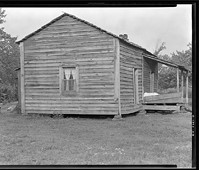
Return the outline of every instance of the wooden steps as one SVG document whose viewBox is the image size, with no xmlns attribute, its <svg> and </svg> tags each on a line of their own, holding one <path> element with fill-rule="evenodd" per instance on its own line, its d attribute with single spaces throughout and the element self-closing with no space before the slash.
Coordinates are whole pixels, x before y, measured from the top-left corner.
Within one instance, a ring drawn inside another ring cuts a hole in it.
<svg viewBox="0 0 200 170">
<path fill-rule="evenodd" d="M 143 109 L 146 110 L 171 110 L 174 111 L 172 110 L 180 111 L 180 107 L 182 106 L 178 105 L 158 105 L 154 104 L 156 105 L 143 105 Z"/>
<path fill-rule="evenodd" d="M 163 110 L 180 111 L 181 107 L 184 105 L 184 101 L 182 97 L 181 93 L 172 93 L 168 94 L 163 94 L 152 96 L 148 96 L 144 97 L 143 108 L 145 110 Z"/>
</svg>

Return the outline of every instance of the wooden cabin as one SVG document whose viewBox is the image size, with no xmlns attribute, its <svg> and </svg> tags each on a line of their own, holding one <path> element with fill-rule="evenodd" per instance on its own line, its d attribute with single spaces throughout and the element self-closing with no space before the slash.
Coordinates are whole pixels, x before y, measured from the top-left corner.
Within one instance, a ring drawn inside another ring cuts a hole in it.
<svg viewBox="0 0 200 170">
<path fill-rule="evenodd" d="M 18 42 L 20 46 L 20 86 L 21 110 L 22 114 L 40 113 L 43 114 L 87 114 L 110 115 L 117 115 L 133 113 L 142 109 L 143 97 L 144 92 L 156 92 L 158 84 L 158 62 L 163 62 L 169 65 L 173 64 L 169 62 L 159 59 L 145 49 L 129 41 L 125 35 L 117 36 L 102 29 L 94 25 L 69 14 L 64 13 L 39 29 Z"/>
</svg>

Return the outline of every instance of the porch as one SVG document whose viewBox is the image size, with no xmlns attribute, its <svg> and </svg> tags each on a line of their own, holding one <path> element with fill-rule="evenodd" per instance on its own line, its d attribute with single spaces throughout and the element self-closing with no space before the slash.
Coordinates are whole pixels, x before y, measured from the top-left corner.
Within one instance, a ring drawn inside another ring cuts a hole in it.
<svg viewBox="0 0 200 170">
<path fill-rule="evenodd" d="M 186 69 L 184 66 L 178 65 L 174 63 L 160 59 L 159 58 L 146 55 L 143 57 L 145 57 L 152 60 L 152 61 L 160 63 L 177 69 L 176 74 L 177 81 L 176 79 L 177 84 L 176 91 L 175 93 L 163 94 L 152 94 L 152 96 L 150 92 L 149 96 L 143 96 L 143 101 L 142 106 L 143 104 L 143 110 L 147 110 L 164 111 L 166 110 L 171 111 L 181 111 L 183 107 L 184 108 L 188 106 L 188 74 L 190 70 Z M 181 82 L 178 81 L 180 81 L 179 78 L 181 78 Z M 185 76 L 185 81 L 184 79 Z M 185 88 L 184 86 L 185 83 Z M 180 86 L 181 84 L 181 88 Z"/>
</svg>

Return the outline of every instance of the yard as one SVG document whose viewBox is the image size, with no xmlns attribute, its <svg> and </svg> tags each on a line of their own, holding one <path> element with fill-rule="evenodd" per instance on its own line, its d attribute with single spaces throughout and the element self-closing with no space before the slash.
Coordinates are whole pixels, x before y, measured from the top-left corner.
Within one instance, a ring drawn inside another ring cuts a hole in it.
<svg viewBox="0 0 200 170">
<path fill-rule="evenodd" d="M 126 117 L 121 120 L 112 120 L 112 117 L 103 118 L 87 117 L 78 117 L 52 118 L 48 116 L 24 116 L 6 111 L 8 106 L 3 106 L 0 115 L 0 165 L 80 165 L 119 164 L 121 165 L 126 164 L 130 165 L 139 164 L 175 164 L 179 167 L 191 167 L 192 149 L 191 112 L 182 113 L 166 114 L 155 113 L 131 115 Z"/>
</svg>

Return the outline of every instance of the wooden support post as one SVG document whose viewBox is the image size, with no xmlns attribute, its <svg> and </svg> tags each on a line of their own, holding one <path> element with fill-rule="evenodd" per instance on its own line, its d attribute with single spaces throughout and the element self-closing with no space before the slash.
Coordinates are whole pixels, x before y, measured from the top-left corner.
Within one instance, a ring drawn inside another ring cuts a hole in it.
<svg viewBox="0 0 200 170">
<path fill-rule="evenodd" d="M 138 91 L 138 69 L 135 69 L 135 85 L 134 83 L 135 87 L 135 100 L 136 98 L 135 104 L 139 104 L 139 100 Z"/>
<path fill-rule="evenodd" d="M 133 69 L 133 85 L 134 99 L 134 104 L 139 104 L 138 88 L 138 69 L 134 68 Z"/>
<path fill-rule="evenodd" d="M 186 73 L 186 104 L 188 104 L 188 70 Z"/>
<path fill-rule="evenodd" d="M 19 69 L 17 73 L 18 79 L 18 106 L 21 110 L 21 69 Z M 20 111 L 19 109 L 18 111 Z"/>
<path fill-rule="evenodd" d="M 179 92 L 179 68 L 177 68 L 177 92 Z"/>
<path fill-rule="evenodd" d="M 115 39 L 115 43 L 114 41 L 116 53 L 115 64 L 115 90 L 114 90 L 115 92 L 114 97 L 115 95 L 115 100 L 119 101 L 118 102 L 118 114 L 121 118 L 121 107 L 120 92 L 120 49 L 119 40 L 117 39 Z"/>
<path fill-rule="evenodd" d="M 183 70 L 181 70 L 181 90 L 182 88 L 181 93 L 181 100 L 183 103 L 184 95 L 184 84 L 182 83 L 184 83 Z"/>
<path fill-rule="evenodd" d="M 133 68 L 133 91 L 134 95 L 133 93 L 134 97 L 133 95 L 134 100 L 134 104 L 136 104 L 136 93 L 135 95 L 136 91 L 135 80 L 135 68 Z"/>
<path fill-rule="evenodd" d="M 142 102 L 144 102 L 144 57 L 142 53 Z"/>
<path fill-rule="evenodd" d="M 20 74 L 21 84 L 21 114 L 25 115 L 26 114 L 25 109 L 25 90 L 24 75 L 24 44 L 22 41 L 19 46 L 20 48 L 20 66 L 21 70 Z"/>
<path fill-rule="evenodd" d="M 157 61 L 156 67 L 156 71 L 155 71 L 157 79 L 156 86 L 156 91 L 154 92 L 158 92 L 158 83 L 159 79 L 158 68 L 158 63 Z"/>
</svg>

